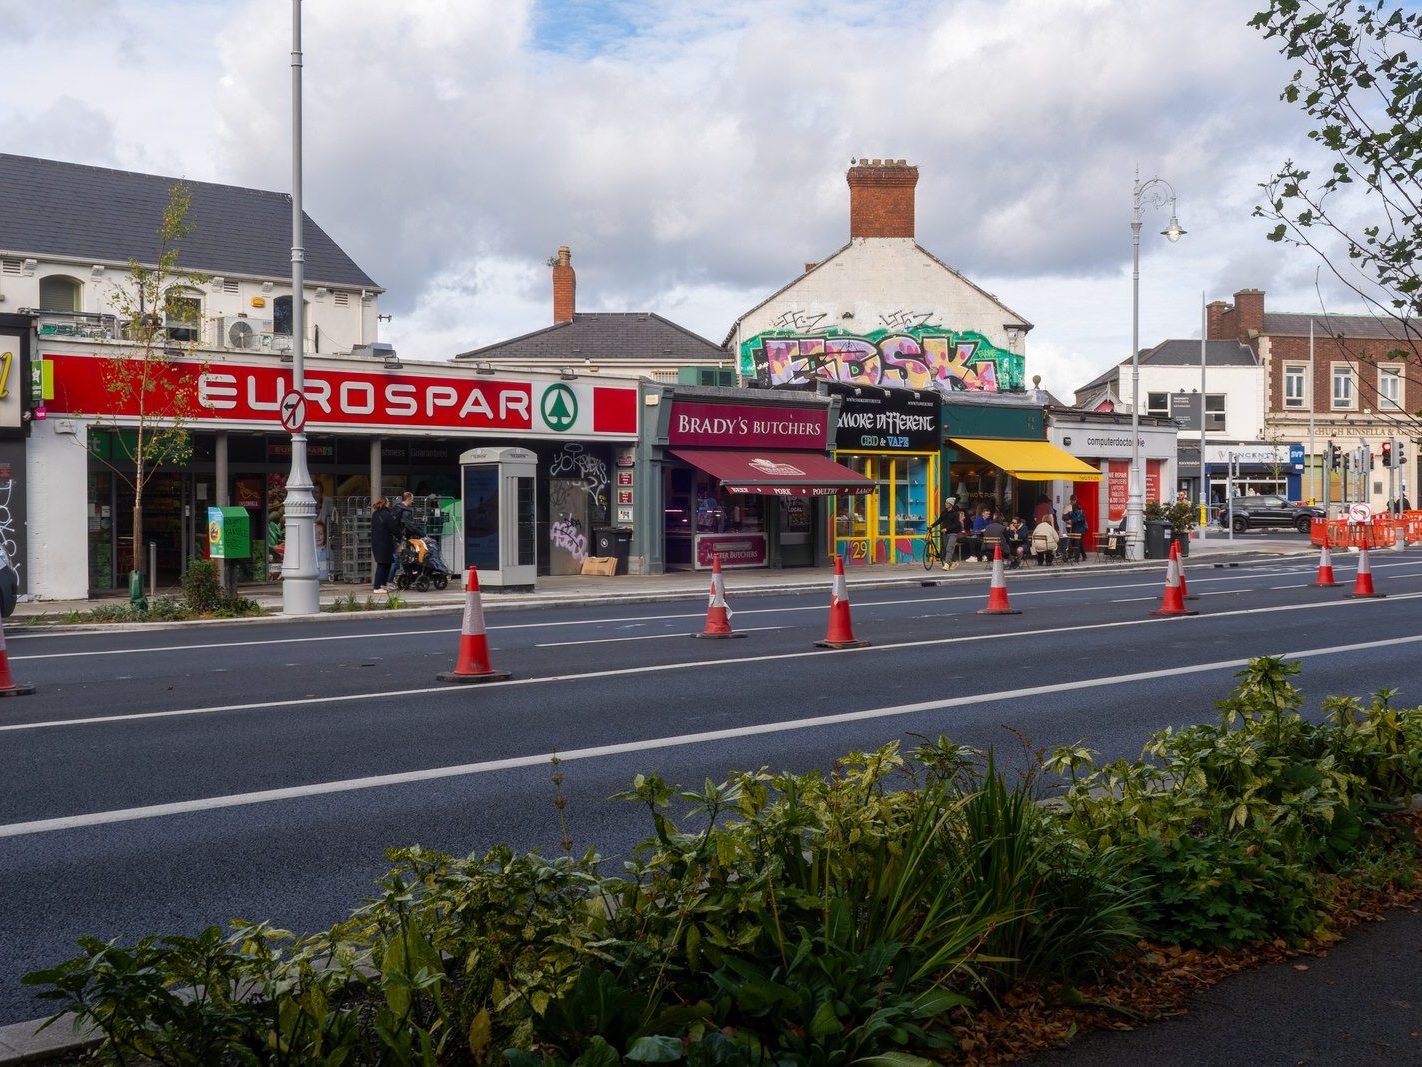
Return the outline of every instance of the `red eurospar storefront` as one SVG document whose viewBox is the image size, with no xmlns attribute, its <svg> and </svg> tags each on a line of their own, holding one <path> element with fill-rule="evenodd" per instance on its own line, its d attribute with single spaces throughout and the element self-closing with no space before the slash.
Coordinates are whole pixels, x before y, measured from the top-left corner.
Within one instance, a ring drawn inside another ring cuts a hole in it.
<svg viewBox="0 0 1422 1067">
<path fill-rule="evenodd" d="M 328 534 L 331 577 L 360 580 L 368 569 L 368 516 L 372 497 L 410 490 L 423 502 L 458 497 L 458 456 L 470 447 L 501 442 L 530 447 L 538 456 L 539 573 L 575 573 L 591 547 L 593 527 L 616 522 L 613 481 L 620 460 L 628 472 L 639 419 L 635 382 L 478 372 L 472 366 L 408 364 L 390 368 L 347 360 L 310 359 L 304 376 L 309 460 L 318 496 L 318 535 Z M 145 537 L 158 545 L 160 582 L 175 579 L 190 559 L 205 553 L 205 508 L 220 502 L 247 507 L 261 555 L 241 577 L 265 581 L 279 565 L 285 480 L 290 464 L 290 438 L 279 423 L 280 400 L 291 389 L 291 366 L 276 361 L 238 362 L 175 360 L 163 368 L 173 409 L 192 429 L 193 457 L 180 469 L 162 470 L 144 492 Z M 131 468 L 123 433 L 138 423 L 138 391 L 111 390 L 113 359 L 102 354 L 42 353 L 46 403 L 50 418 L 96 420 L 105 428 L 91 434 L 87 495 L 89 522 L 89 586 L 95 590 L 119 586 L 132 545 L 127 517 L 133 495 L 115 466 Z"/>
<path fill-rule="evenodd" d="M 671 391 L 657 444 L 660 448 L 666 567 L 706 569 L 718 555 L 723 567 L 812 564 L 814 499 L 837 495 L 864 495 L 875 488 L 871 480 L 827 458 L 829 406 L 816 396 L 801 406 L 750 403 L 742 390 L 732 394 L 738 402 L 702 400 L 700 389 L 696 399 L 681 398 Z"/>
</svg>

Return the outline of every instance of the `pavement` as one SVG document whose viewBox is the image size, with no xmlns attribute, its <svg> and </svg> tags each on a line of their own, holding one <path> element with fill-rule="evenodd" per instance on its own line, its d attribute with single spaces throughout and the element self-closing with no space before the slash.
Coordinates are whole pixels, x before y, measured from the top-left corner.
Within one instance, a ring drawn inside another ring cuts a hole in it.
<svg viewBox="0 0 1422 1067">
<path fill-rule="evenodd" d="M 854 629 L 872 647 L 834 653 L 813 647 L 826 628 L 826 577 L 752 595 L 727 575 L 737 641 L 688 641 L 705 617 L 705 574 L 661 587 L 662 604 L 565 601 L 489 617 L 493 663 L 512 680 L 483 686 L 440 686 L 433 677 L 453 664 L 459 634 L 455 605 L 431 606 L 428 614 L 340 615 L 264 627 L 232 622 L 174 629 L 58 631 L 13 626 L 8 647 L 16 679 L 37 685 L 36 695 L 0 703 L 6 774 L 0 777 L 0 865 L 7 873 L 0 914 L 0 1022 L 26 1024 L 44 1013 L 18 976 L 71 955 L 78 935 L 129 940 L 154 932 L 190 932 L 240 916 L 309 932 L 343 918 L 386 868 L 385 848 L 411 842 L 464 855 L 498 844 L 555 852 L 564 831 L 549 779 L 556 753 L 576 849 L 596 844 L 615 866 L 650 831 L 639 808 L 607 799 L 640 772 L 690 784 L 759 765 L 797 771 L 829 767 L 842 753 L 940 734 L 998 752 L 1000 764 L 1025 767 L 1029 758 L 1009 729 L 1047 747 L 1086 741 L 1106 759 L 1136 755 L 1154 730 L 1209 719 L 1248 656 L 1282 653 L 1302 659 L 1310 711 L 1329 693 L 1364 695 L 1383 685 L 1400 687 L 1402 702 L 1422 703 L 1417 603 L 1422 597 L 1422 552 L 1377 554 L 1372 567 L 1384 600 L 1350 600 L 1352 557 L 1334 556 L 1341 589 L 1313 588 L 1313 555 L 1302 540 L 1248 557 L 1192 551 L 1190 579 L 1200 616 L 1161 620 L 1147 614 L 1160 601 L 1160 565 L 1012 572 L 1009 596 L 1022 615 L 982 617 L 987 571 L 926 587 L 921 568 L 882 587 L 852 590 Z M 1376 974 L 1345 979 L 1378 995 L 1366 1021 L 1340 1028 L 1300 982 L 1259 993 L 1247 1059 L 1199 1059 L 1194 1036 L 1145 1055 L 1155 1062 L 1293 1062 L 1259 1052 L 1311 1033 L 1326 1062 L 1349 1062 L 1354 1034 L 1385 1032 L 1393 998 L 1415 1005 L 1419 985 L 1397 986 L 1419 943 L 1411 927 L 1373 942 L 1361 962 Z M 13 1026 L 0 1032 L 0 1049 L 24 1047 Z M 1227 984 L 1210 997 L 1238 1006 Z M 1245 1024 L 1235 1017 L 1218 1024 L 1236 1034 Z"/>
<path fill-rule="evenodd" d="M 539 576 L 533 592 L 506 592 L 486 584 L 480 593 L 485 611 L 529 609 L 564 604 L 650 603 L 705 596 L 709 573 L 679 571 L 659 575 L 577 576 Z M 1306 536 L 1245 534 L 1232 539 L 1217 532 L 1210 538 L 1192 540 L 1186 566 L 1253 557 L 1313 553 Z M 925 571 L 920 564 L 855 566 L 847 569 L 846 579 L 851 588 L 869 589 L 918 584 L 926 580 L 961 583 L 979 581 L 990 569 L 990 564 L 965 562 L 952 572 Z M 829 566 L 816 568 L 726 570 L 727 586 L 743 595 L 828 589 L 834 570 Z M 70 613 L 90 610 L 101 605 L 127 603 L 127 593 L 93 599 L 21 601 L 6 624 L 8 628 L 44 621 L 46 625 L 59 624 Z M 445 591 L 400 591 L 401 611 L 421 613 L 464 604 L 464 595 L 457 575 Z M 1084 563 L 1046 568 L 1027 566 L 1012 573 L 1013 580 L 1052 574 L 1164 566 L 1164 560 L 1097 562 L 1094 554 Z M 275 614 L 264 621 L 283 620 L 281 583 L 242 586 L 240 592 Z M 367 584 L 329 583 L 321 585 L 320 602 L 324 608 L 351 596 L 362 602 L 373 595 Z M 181 599 L 181 589 L 159 587 L 156 595 Z M 137 626 L 191 626 L 187 623 L 144 623 Z M 374 596 L 378 605 L 385 597 Z"/>
</svg>

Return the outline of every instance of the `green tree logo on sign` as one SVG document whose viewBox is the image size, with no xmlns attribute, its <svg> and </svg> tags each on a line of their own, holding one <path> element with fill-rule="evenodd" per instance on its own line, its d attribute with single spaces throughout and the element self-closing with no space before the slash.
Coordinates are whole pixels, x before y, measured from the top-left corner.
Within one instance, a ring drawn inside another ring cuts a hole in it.
<svg viewBox="0 0 1422 1067">
<path fill-rule="evenodd" d="M 563 432 L 569 430 L 576 423 L 578 412 L 578 404 L 576 396 L 569 386 L 559 383 L 554 383 L 547 388 L 543 394 L 540 405 L 540 414 L 546 425 L 555 432 Z"/>
</svg>

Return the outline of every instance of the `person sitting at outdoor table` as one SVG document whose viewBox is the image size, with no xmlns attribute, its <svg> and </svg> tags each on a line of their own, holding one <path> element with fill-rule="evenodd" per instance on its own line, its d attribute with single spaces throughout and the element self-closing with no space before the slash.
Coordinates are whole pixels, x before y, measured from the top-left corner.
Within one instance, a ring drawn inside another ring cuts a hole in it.
<svg viewBox="0 0 1422 1067">
<path fill-rule="evenodd" d="M 1009 558 L 1009 569 L 1018 569 L 1026 553 L 1027 543 L 1027 530 L 1023 520 L 1015 515 L 1007 525 L 1004 555 Z"/>
<path fill-rule="evenodd" d="M 991 514 L 990 510 L 985 507 L 973 518 L 971 532 L 972 536 L 969 550 L 972 561 L 976 561 L 982 556 L 982 544 L 983 532 L 989 523 Z"/>
<path fill-rule="evenodd" d="M 1055 527 L 1050 520 L 1049 516 L 1038 523 L 1033 531 L 1031 539 L 1031 545 L 1039 566 L 1052 565 L 1059 541 L 1059 536 Z"/>
<path fill-rule="evenodd" d="M 984 561 L 992 562 L 997 547 L 1004 547 L 1004 559 L 1007 555 L 1005 542 L 1007 533 L 1006 528 L 997 516 L 990 511 L 987 515 L 989 520 L 983 531 L 981 541 L 981 554 Z"/>
</svg>

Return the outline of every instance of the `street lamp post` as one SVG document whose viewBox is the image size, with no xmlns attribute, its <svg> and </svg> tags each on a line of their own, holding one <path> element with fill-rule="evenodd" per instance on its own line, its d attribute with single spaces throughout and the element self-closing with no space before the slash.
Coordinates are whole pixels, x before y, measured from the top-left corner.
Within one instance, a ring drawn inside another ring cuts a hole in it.
<svg viewBox="0 0 1422 1067">
<path fill-rule="evenodd" d="M 319 613 L 319 581 L 315 557 L 315 498 L 307 461 L 307 440 L 303 424 L 299 424 L 291 435 L 291 465 L 285 488 L 284 511 L 285 535 L 282 568 L 283 613 L 287 615 L 313 615 Z M 291 311 L 293 392 L 302 396 L 304 384 L 304 264 L 302 191 L 301 0 L 292 0 L 293 21 L 291 62 L 292 72 L 292 304 Z"/>
<path fill-rule="evenodd" d="M 1147 204 L 1158 208 L 1170 204 L 1170 217 L 1166 229 L 1160 232 L 1173 243 L 1186 233 L 1181 226 L 1175 212 L 1176 197 L 1172 186 L 1160 177 L 1141 182 L 1137 171 L 1133 192 L 1132 236 L 1133 240 L 1133 310 L 1131 364 L 1132 386 L 1132 447 L 1129 477 L 1126 522 L 1127 558 L 1138 561 L 1144 558 L 1143 523 L 1144 480 L 1141 462 L 1139 431 L 1139 285 L 1140 234 L 1142 225 L 1142 207 Z M 1202 420 L 1206 400 L 1202 395 Z"/>
</svg>

